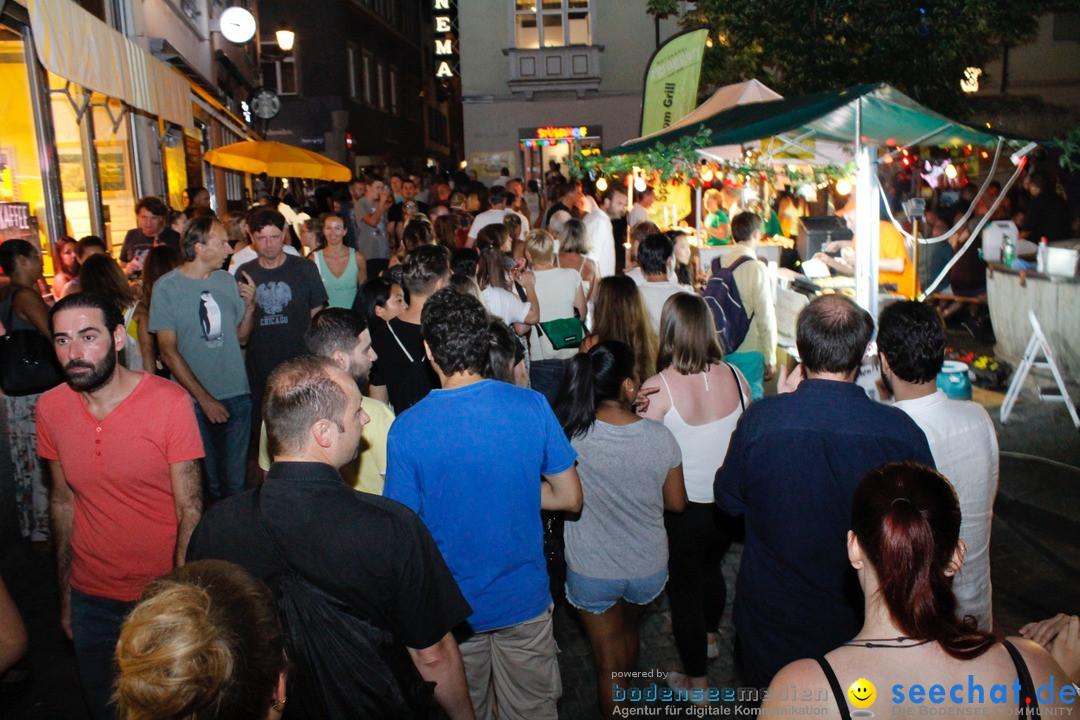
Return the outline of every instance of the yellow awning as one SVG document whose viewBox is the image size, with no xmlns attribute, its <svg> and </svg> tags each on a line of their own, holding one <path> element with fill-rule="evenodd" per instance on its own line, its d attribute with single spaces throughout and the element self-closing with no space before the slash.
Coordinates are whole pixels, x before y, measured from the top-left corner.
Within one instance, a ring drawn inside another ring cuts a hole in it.
<svg viewBox="0 0 1080 720">
<path fill-rule="evenodd" d="M 122 101 L 140 110 L 185 127 L 194 127 L 188 83 L 182 75 L 104 23 L 71 0 L 27 0 L 36 51 L 42 64 L 53 73 L 83 87 Z"/>
</svg>

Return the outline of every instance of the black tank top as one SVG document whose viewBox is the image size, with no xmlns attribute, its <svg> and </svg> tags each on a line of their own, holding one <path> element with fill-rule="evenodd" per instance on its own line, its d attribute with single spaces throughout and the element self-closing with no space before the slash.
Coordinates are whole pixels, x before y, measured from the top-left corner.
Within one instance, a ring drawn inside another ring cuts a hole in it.
<svg viewBox="0 0 1080 720">
<path fill-rule="evenodd" d="M 1019 651 L 1006 639 L 1003 642 L 1012 660 L 1021 684 L 1020 692 L 1019 717 L 1040 717 L 1038 700 L 1031 676 L 1025 661 Z M 844 693 L 834 672 L 827 660 L 823 656 L 816 659 L 827 679 L 836 699 L 841 718 L 845 720 L 852 720 Z M 1030 703 L 1024 701 L 1030 698 Z"/>
</svg>

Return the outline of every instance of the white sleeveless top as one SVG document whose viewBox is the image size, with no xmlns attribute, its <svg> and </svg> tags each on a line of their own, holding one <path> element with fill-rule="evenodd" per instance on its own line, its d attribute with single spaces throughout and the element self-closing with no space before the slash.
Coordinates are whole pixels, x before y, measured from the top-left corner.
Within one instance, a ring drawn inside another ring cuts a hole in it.
<svg viewBox="0 0 1080 720">
<path fill-rule="evenodd" d="M 728 449 L 730 439 L 745 406 L 741 379 L 737 370 L 728 365 L 733 370 L 741 402 L 731 413 L 724 417 L 701 425 L 691 425 L 685 422 L 678 410 L 666 378 L 660 372 L 660 377 L 671 400 L 671 406 L 663 418 L 663 423 L 675 437 L 682 452 L 684 481 L 689 502 L 713 504 L 714 500 L 713 485 L 716 472 L 723 463 Z"/>
</svg>

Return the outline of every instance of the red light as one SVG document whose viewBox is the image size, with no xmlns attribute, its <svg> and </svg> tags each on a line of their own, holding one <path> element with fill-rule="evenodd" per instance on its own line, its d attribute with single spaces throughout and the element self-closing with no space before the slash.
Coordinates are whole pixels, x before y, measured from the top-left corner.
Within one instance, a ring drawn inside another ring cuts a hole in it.
<svg viewBox="0 0 1080 720">
<path fill-rule="evenodd" d="M 347 149 L 351 150 L 353 147 L 353 138 L 351 134 L 347 133 L 345 138 L 346 144 Z"/>
<path fill-rule="evenodd" d="M 910 165 L 910 160 L 908 157 L 904 157 L 902 161 L 903 165 L 906 167 Z"/>
</svg>

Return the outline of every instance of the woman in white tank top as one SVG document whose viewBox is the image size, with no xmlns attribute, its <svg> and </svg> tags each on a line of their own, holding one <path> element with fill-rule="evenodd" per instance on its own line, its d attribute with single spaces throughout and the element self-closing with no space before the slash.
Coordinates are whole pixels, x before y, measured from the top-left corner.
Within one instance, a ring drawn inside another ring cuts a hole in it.
<svg viewBox="0 0 1080 720">
<path fill-rule="evenodd" d="M 668 592 L 674 637 L 685 673 L 668 673 L 668 684 L 677 688 L 707 688 L 706 660 L 719 656 L 718 629 L 726 598 L 726 588 L 720 565 L 733 535 L 734 521 L 716 507 L 713 496 L 713 479 L 727 452 L 729 440 L 750 396 L 750 388 L 738 370 L 722 361 L 722 351 L 716 337 L 712 316 L 705 302 L 697 295 L 679 292 L 667 299 L 661 314 L 657 367 L 660 372 L 642 384 L 642 388 L 659 387 L 644 416 L 663 423 L 674 435 L 682 452 L 686 490 L 689 501 L 683 514 L 665 516 L 670 548 Z"/>
</svg>

